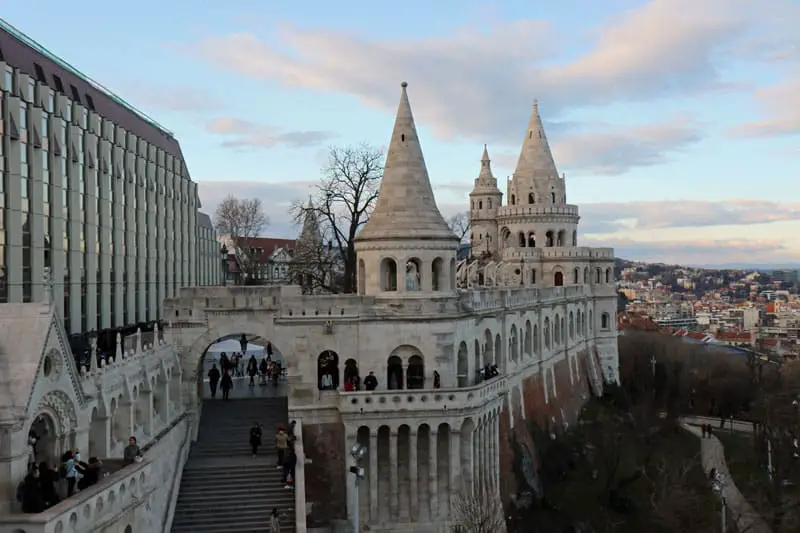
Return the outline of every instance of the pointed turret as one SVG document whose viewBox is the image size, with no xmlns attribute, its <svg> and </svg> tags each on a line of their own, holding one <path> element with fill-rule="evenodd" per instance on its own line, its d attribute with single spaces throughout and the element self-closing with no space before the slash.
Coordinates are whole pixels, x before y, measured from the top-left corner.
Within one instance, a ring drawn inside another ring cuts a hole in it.
<svg viewBox="0 0 800 533">
<path fill-rule="evenodd" d="M 484 145 L 479 176 L 475 180 L 473 189 L 470 195 L 470 210 L 469 214 L 471 234 L 470 240 L 472 244 L 473 250 L 483 252 L 494 252 L 497 245 L 497 209 L 501 207 L 503 194 L 497 187 L 497 179 L 492 175 L 491 162 L 486 144 Z"/>
<path fill-rule="evenodd" d="M 308 205 L 305 211 L 304 221 L 298 241 L 298 245 L 303 244 L 304 246 L 313 247 L 319 246 L 322 238 L 316 211 L 313 205 L 311 197 L 309 197 Z"/>
<path fill-rule="evenodd" d="M 531 183 L 549 180 L 559 180 L 559 175 L 549 145 L 542 123 L 537 100 L 535 100 L 521 151 L 514 174 L 514 179 Z"/>
<path fill-rule="evenodd" d="M 423 155 L 406 89 L 408 84 L 404 81 L 393 132 L 386 158 L 384 173 L 375 207 L 369 220 L 357 237 L 358 241 L 395 239 L 422 240 L 435 239 L 459 241 L 443 218 L 436 204 Z"/>
</svg>

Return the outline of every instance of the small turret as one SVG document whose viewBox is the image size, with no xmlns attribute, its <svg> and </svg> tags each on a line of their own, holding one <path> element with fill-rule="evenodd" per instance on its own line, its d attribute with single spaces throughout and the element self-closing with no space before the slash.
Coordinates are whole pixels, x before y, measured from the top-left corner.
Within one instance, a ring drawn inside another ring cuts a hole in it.
<svg viewBox="0 0 800 533">
<path fill-rule="evenodd" d="M 497 210 L 502 204 L 503 194 L 497 186 L 497 179 L 492 175 L 491 162 L 486 144 L 484 145 L 479 176 L 475 180 L 475 184 L 470 196 L 470 239 L 473 256 L 479 256 L 484 253 L 493 253 L 497 250 L 498 242 Z"/>
<path fill-rule="evenodd" d="M 538 100 L 534 100 L 533 107 L 520 154 L 509 190 L 511 200 L 508 205 L 528 205 L 532 204 L 549 205 L 566 205 L 566 194 L 564 180 L 559 174 L 544 130 L 539 110 Z"/>
</svg>

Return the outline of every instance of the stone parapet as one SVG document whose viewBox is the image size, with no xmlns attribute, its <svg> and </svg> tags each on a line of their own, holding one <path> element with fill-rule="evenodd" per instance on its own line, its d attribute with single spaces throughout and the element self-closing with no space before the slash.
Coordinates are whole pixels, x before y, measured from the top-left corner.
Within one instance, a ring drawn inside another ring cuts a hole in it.
<svg viewBox="0 0 800 533">
<path fill-rule="evenodd" d="M 475 289 L 462 292 L 461 297 L 461 303 L 472 311 L 478 312 L 498 310 L 508 308 L 528 308 L 555 303 L 565 300 L 586 298 L 592 296 L 592 287 L 584 285 L 569 286 L 544 288 L 497 288 Z"/>
<path fill-rule="evenodd" d="M 35 514 L 16 514 L 0 517 L 0 533 L 18 533 L 22 531 L 26 533 L 88 533 L 102 530 L 103 524 L 113 521 L 122 515 L 130 513 L 131 509 L 146 504 L 159 483 L 154 474 L 152 461 L 147 460 L 127 467 L 103 479 L 96 485 L 79 492 L 74 496 L 41 513 Z"/>
<path fill-rule="evenodd" d="M 559 259 L 557 260 L 586 261 L 592 262 L 599 261 L 614 261 L 614 248 L 568 247 L 560 247 L 540 248 L 536 248 L 506 248 L 502 250 L 502 257 L 504 261 L 519 260 L 526 260 L 534 261 Z"/>
<path fill-rule="evenodd" d="M 579 216 L 579 209 L 577 205 L 540 205 L 535 204 L 531 205 L 516 205 L 504 206 L 497 208 L 497 218 L 501 219 L 504 217 L 534 216 L 540 216 L 553 217 L 564 216 L 575 217 Z"/>
</svg>

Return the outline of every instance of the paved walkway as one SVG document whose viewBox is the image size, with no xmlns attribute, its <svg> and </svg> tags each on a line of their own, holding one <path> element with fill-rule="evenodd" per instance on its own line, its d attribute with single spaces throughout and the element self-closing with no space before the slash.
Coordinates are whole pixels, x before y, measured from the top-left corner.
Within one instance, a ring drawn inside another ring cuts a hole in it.
<svg viewBox="0 0 800 533">
<path fill-rule="evenodd" d="M 701 428 L 694 424 L 711 423 L 714 430 L 719 431 L 719 418 L 689 417 L 680 419 L 683 428 L 701 439 L 701 460 L 704 471 L 708 474 L 712 468 L 723 475 L 726 481 L 723 490 L 723 494 L 740 533 L 771 533 L 770 527 L 746 500 L 737 487 L 727 467 L 723 446 L 714 434 L 709 438 L 703 438 Z M 739 421 L 734 421 L 733 430 L 739 432 L 752 432 L 752 423 Z M 730 427 L 730 422 L 726 420 L 726 428 Z"/>
</svg>

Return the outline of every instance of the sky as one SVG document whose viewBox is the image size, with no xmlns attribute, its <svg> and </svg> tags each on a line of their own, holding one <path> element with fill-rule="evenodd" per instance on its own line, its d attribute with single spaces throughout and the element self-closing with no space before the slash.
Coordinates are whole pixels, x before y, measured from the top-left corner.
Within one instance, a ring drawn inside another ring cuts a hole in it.
<svg viewBox="0 0 800 533">
<path fill-rule="evenodd" d="M 293 202 L 305 199 L 319 181 L 330 148 L 367 143 L 380 149 L 389 142 L 402 80 L 409 83 L 408 90 L 438 204 L 445 217 L 465 211 L 486 143 L 500 184 L 512 174 L 535 97 L 560 171 L 566 173 L 568 201 L 581 207 L 580 245 L 614 247 L 621 258 L 687 264 L 800 265 L 800 45 L 800 0 L 563 0 L 556 2 L 453 0 L 385 2 L 355 0 L 287 2 L 237 0 L 206 6 L 187 0 L 141 0 L 123 12 L 100 0 L 75 0 L 67 10 L 53 0 L 40 1 L 34 11 L 24 1 L 0 0 L 4 19 L 165 126 L 178 137 L 193 180 L 198 181 L 203 210 L 211 214 L 225 195 L 262 198 L 270 221 L 267 236 L 294 237 L 297 233 L 287 209 Z"/>
</svg>

